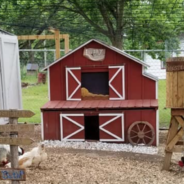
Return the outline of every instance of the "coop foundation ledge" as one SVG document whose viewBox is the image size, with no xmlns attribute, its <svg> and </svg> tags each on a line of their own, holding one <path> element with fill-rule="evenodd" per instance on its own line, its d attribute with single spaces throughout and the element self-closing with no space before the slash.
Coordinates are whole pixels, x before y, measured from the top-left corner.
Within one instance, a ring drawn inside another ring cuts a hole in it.
<svg viewBox="0 0 184 184">
<path fill-rule="evenodd" d="M 149 154 L 153 155 L 158 153 L 158 149 L 157 147 L 147 146 L 143 145 L 133 146 L 129 144 L 121 144 L 111 143 L 93 142 L 71 142 L 55 140 L 56 141 L 49 140 L 45 140 L 47 141 L 43 141 L 46 147 L 53 147 L 68 148 L 79 149 L 96 150 L 108 151 L 123 152 L 131 152 L 136 153 Z"/>
</svg>

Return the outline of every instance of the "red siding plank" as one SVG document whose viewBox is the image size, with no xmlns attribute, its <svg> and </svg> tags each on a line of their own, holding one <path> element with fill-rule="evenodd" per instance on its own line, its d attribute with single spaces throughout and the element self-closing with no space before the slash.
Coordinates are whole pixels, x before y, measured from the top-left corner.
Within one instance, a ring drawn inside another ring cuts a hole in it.
<svg viewBox="0 0 184 184">
<path fill-rule="evenodd" d="M 155 99 L 156 97 L 156 82 L 151 79 L 147 78 L 148 77 L 143 77 L 142 81 L 143 80 L 144 81 L 143 86 L 143 99 Z"/>
<path fill-rule="evenodd" d="M 47 140 L 60 140 L 60 123 L 59 116 L 60 112 L 43 112 L 44 128 L 44 139 Z"/>
<path fill-rule="evenodd" d="M 62 99 L 62 95 L 63 91 L 61 85 L 63 81 L 62 80 L 64 79 L 61 79 L 61 62 L 60 62 L 56 63 L 57 64 L 51 66 L 50 69 L 50 100 L 63 100 L 65 99 Z"/>
</svg>

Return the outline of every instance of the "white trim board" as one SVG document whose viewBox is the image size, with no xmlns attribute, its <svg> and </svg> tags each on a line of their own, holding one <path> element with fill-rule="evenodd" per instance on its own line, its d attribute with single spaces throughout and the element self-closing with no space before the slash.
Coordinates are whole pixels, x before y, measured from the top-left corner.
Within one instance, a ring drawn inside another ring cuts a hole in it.
<svg viewBox="0 0 184 184">
<path fill-rule="evenodd" d="M 43 112 L 41 112 L 41 139 L 44 140 L 44 129 L 43 116 Z"/>
<path fill-rule="evenodd" d="M 159 146 L 159 111 L 157 108 L 156 115 L 156 146 Z"/>
<path fill-rule="evenodd" d="M 48 68 L 47 73 L 48 77 L 47 75 L 48 81 L 48 94 L 49 102 L 51 100 L 51 96 L 50 83 L 50 68 Z"/>
</svg>

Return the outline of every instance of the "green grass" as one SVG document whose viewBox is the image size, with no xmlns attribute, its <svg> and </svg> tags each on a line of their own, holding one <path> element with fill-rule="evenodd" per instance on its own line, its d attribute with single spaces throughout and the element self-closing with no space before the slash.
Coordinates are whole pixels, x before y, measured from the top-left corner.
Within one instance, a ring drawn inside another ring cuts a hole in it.
<svg viewBox="0 0 184 184">
<path fill-rule="evenodd" d="M 158 87 L 158 91 L 159 107 L 159 119 L 160 127 L 167 127 L 169 126 L 170 118 L 170 109 L 167 109 L 165 108 L 166 104 L 166 80 L 159 80 Z"/>
<path fill-rule="evenodd" d="M 30 86 L 27 88 L 23 88 L 22 91 L 23 109 L 32 111 L 36 114 L 31 118 L 22 118 L 18 120 L 21 122 L 26 122 L 24 121 L 35 123 L 39 123 L 41 122 L 40 115 L 40 107 L 44 105 L 48 100 L 48 89 L 47 84 L 39 84 L 41 85 Z M 166 109 L 165 107 L 166 101 L 166 81 L 164 80 L 160 80 L 158 84 L 158 88 L 159 108 L 159 117 L 160 127 L 168 127 L 170 119 L 170 109 Z M 31 76 L 25 76 L 22 80 L 22 82 L 28 82 L 29 84 L 33 84 L 37 83 L 37 76 L 35 75 Z"/>
<path fill-rule="evenodd" d="M 36 73 L 33 75 L 26 75 L 23 77 L 22 77 L 21 81 L 26 83 L 33 84 L 37 83 L 37 74 Z"/>
<path fill-rule="evenodd" d="M 19 122 L 24 122 L 39 123 L 41 122 L 40 114 L 40 107 L 44 105 L 48 100 L 48 89 L 47 84 L 38 84 L 40 85 L 31 86 L 22 89 L 22 93 L 23 109 L 26 110 L 30 110 L 34 112 L 35 114 L 33 117 L 29 118 L 21 118 L 20 117 Z M 21 81 L 23 82 L 27 82 L 31 84 L 35 84 L 37 81 L 37 79 L 36 75 L 34 76 L 27 76 Z"/>
</svg>

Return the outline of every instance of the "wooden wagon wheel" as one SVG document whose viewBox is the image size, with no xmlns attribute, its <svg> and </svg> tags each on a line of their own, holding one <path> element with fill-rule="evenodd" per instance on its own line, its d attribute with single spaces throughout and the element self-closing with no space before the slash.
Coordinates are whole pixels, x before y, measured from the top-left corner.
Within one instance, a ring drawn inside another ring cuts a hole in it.
<svg viewBox="0 0 184 184">
<path fill-rule="evenodd" d="M 133 123 L 132 123 L 129 128 L 128 131 L 128 138 L 129 142 L 133 145 L 142 144 L 147 145 L 151 145 L 153 142 L 155 138 L 155 134 L 153 126 L 149 123 L 145 121 L 137 121 Z"/>
</svg>

